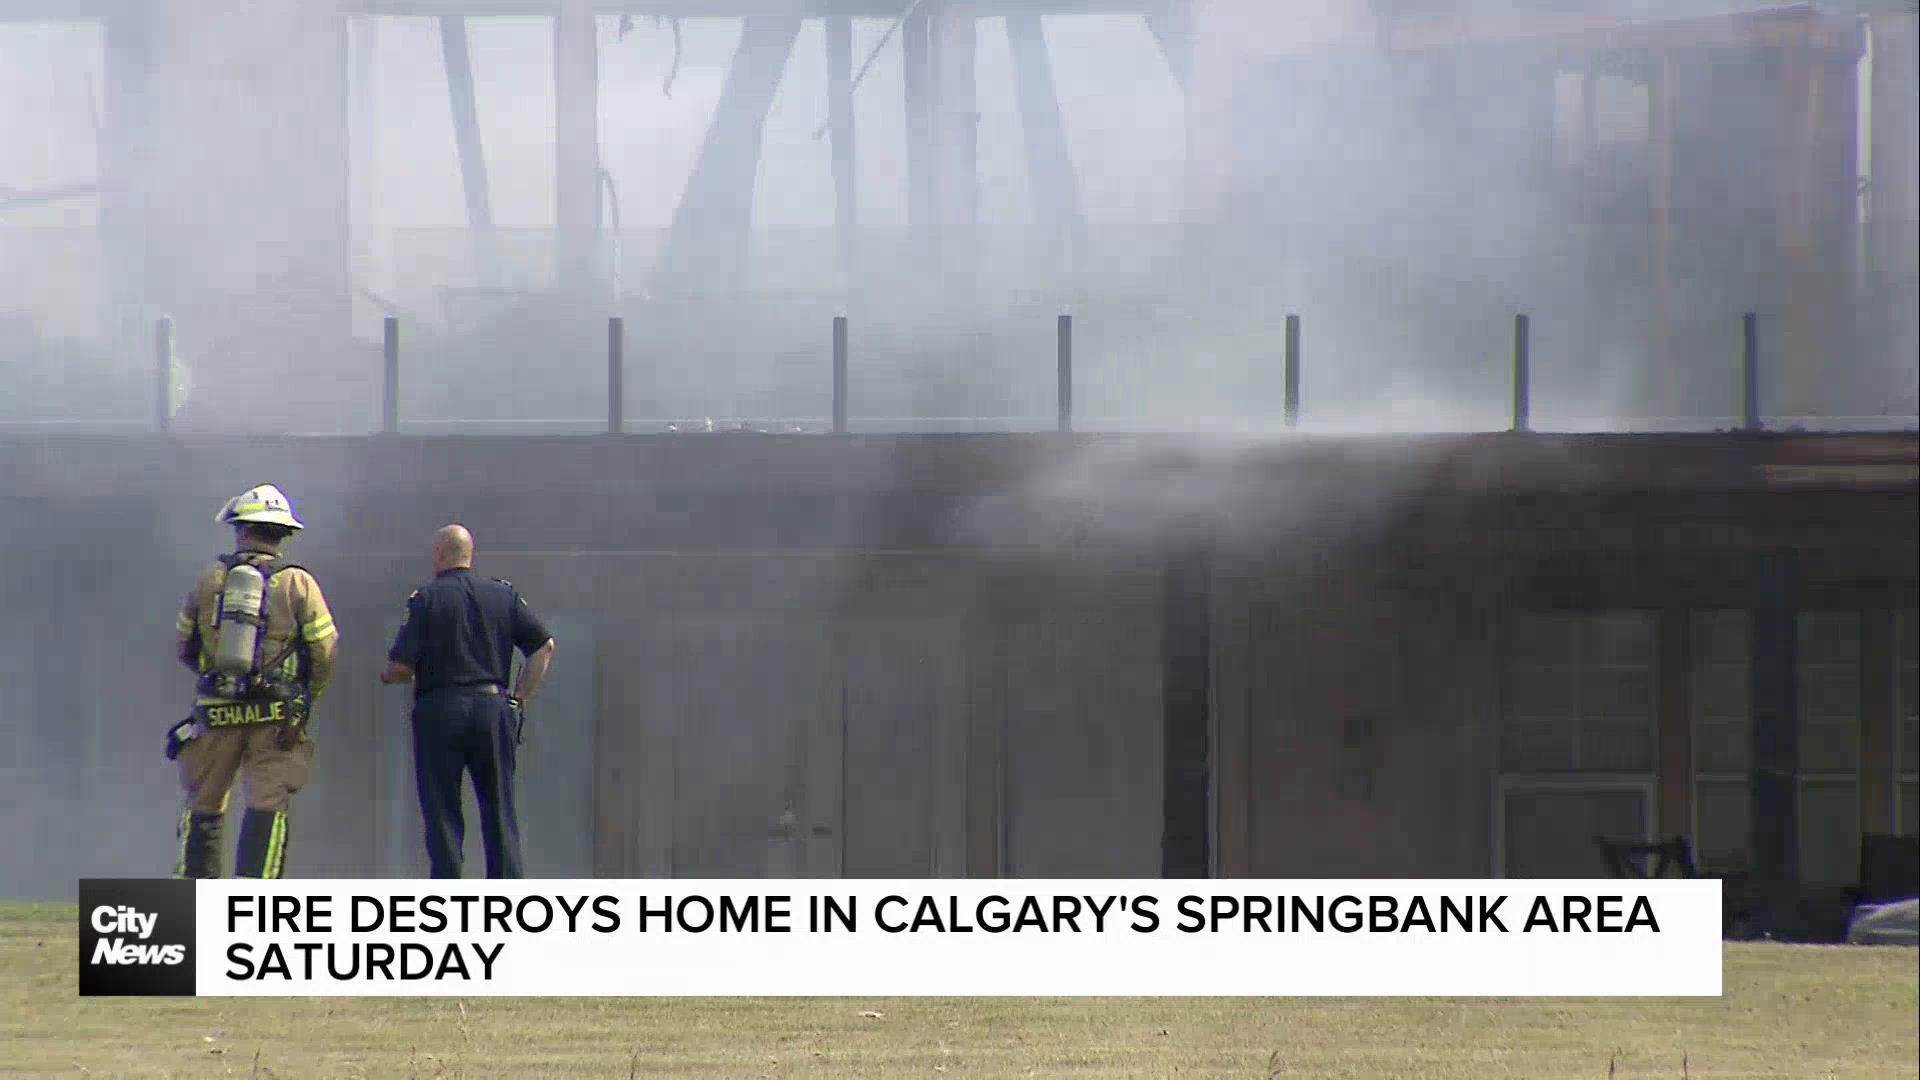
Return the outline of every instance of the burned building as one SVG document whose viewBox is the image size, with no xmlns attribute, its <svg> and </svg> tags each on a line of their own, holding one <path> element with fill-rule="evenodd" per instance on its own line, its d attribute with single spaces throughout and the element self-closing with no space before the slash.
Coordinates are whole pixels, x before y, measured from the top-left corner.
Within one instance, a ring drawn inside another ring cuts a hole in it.
<svg viewBox="0 0 1920 1080">
<path fill-rule="evenodd" d="M 971 12 L 952 4 L 899 19 L 912 142 L 910 227 L 881 236 L 855 229 L 836 141 L 836 231 L 822 261 L 771 299 L 748 271 L 721 288 L 610 299 L 584 269 L 620 227 L 595 213 L 588 5 L 556 5 L 555 225 L 524 240 L 553 275 L 481 321 L 436 336 L 397 316 L 385 345 L 305 339 L 304 383 L 235 379 L 337 435 L 298 437 L 267 412 L 177 414 L 170 366 L 152 375 L 147 344 L 119 357 L 137 377 L 76 385 L 123 394 L 147 434 L 47 434 L 40 418 L 0 433 L 0 578 L 12 618 L 0 623 L 0 790 L 12 829 L 0 852 L 8 892 L 58 895 L 78 877 L 162 871 L 178 796 L 159 746 L 187 693 L 167 636 L 189 575 L 224 544 L 210 513 L 237 489 L 268 480 L 287 489 L 312 527 L 295 549 L 326 586 L 342 635 L 343 669 L 316 722 L 321 766 L 295 810 L 289 868 L 301 876 L 413 876 L 422 871 L 402 693 L 373 681 L 434 527 L 457 517 L 475 530 L 481 569 L 514 580 L 548 616 L 562 648 L 535 710 L 521 777 L 529 869 L 538 876 L 1586 876 L 1608 872 L 1598 843 L 1687 837 L 1702 870 L 1771 887 L 1776 927 L 1818 931 L 1858 875 L 1862 836 L 1915 833 L 1920 459 L 1909 381 L 1912 145 L 1872 127 L 1874 212 L 1859 216 L 1858 22 L 1803 7 L 1717 18 L 1447 17 L 1326 3 L 1290 19 L 1226 1 L 1148 10 L 1188 115 L 1187 219 L 1158 230 L 1085 221 L 1037 14 L 1007 9 L 1035 221 L 1030 246 L 993 264 L 967 210 L 966 138 Z M 753 61 L 791 53 L 791 17 L 744 31 L 685 212 L 708 237 L 748 238 L 757 139 L 775 90 Z M 300 254 L 325 284 L 307 326 L 341 321 L 349 176 L 310 176 L 322 243 Z M 815 434 L 687 434 L 660 421 L 775 407 Z M 892 285 L 908 264 L 975 285 L 933 317 L 898 312 L 929 293 Z M 1911 19 L 1867 39 L 1892 102 L 1911 71 Z M 475 166 L 459 39 L 443 37 L 459 159 Z M 832 26 L 830 129 L 844 136 L 852 53 Z M 483 170 L 462 167 L 472 249 L 491 241 Z M 111 56 L 166 58 L 181 41 L 130 38 L 110 20 Z M 185 366 L 218 381 L 204 329 L 181 315 Z M 331 23 L 310 48 L 345 64 L 349 44 Z M 294 279 L 224 279 L 299 298 Z M 344 139 L 345 102 L 324 116 L 329 147 Z M 1514 349 L 1515 315 L 1531 315 L 1528 363 Z M 1380 407 L 1409 372 L 1408 412 Z"/>
<path fill-rule="evenodd" d="M 1484 383 L 1503 318 L 1527 310 L 1551 344 L 1562 424 L 1607 428 L 1609 415 L 1653 428 L 1711 427 L 1729 415 L 1728 332 L 1748 310 L 1780 330 L 1766 375 L 1771 415 L 1875 422 L 1914 411 L 1912 292 L 1915 287 L 1914 183 L 1913 16 L 1889 10 L 1870 19 L 1827 5 L 1758 6 L 1725 14 L 1726 5 L 1306 4 L 1301 15 L 1258 4 L 1213 3 L 1200 9 L 1191 100 L 1194 227 L 1231 223 L 1211 256 L 1247 272 L 1238 300 L 1271 299 L 1328 327 L 1334 356 L 1415 355 L 1441 388 Z M 1871 29 L 1873 78 L 1861 79 Z M 1353 377 L 1362 386 L 1377 378 L 1363 365 Z"/>
<path fill-rule="evenodd" d="M 342 672 L 317 722 L 323 766 L 299 810 L 291 864 L 300 875 L 413 875 L 420 871 L 403 694 L 373 681 L 434 527 L 455 516 L 475 529 L 483 569 L 513 580 L 546 611 L 563 647 L 536 711 L 521 774 L 530 873 L 553 876 L 1600 876 L 1606 869 L 1594 841 L 1688 836 L 1708 873 L 1755 864 L 1832 895 L 1855 880 L 1862 834 L 1913 833 L 1916 808 L 1915 548 L 1920 531 L 1920 447 L 1912 435 L 1507 435 L 1280 441 L 1103 436 L 618 436 L 522 440 L 375 438 L 251 443 L 243 460 L 218 440 L 8 439 L 4 475 L 9 608 L 54 618 L 7 621 L 9 880 L 25 891 L 61 890 L 78 876 L 165 866 L 174 793 L 159 736 L 186 699 L 167 636 L 194 540 L 217 551 L 208 511 L 226 489 L 268 474 L 294 492 L 307 522 L 299 557 L 326 582 L 342 635 Z M 1778 771 L 1792 786 L 1756 793 L 1751 780 Z M 112 549 L 72 543 L 110 524 Z M 77 849 L 47 842 L 74 833 L 98 838 Z"/>
</svg>

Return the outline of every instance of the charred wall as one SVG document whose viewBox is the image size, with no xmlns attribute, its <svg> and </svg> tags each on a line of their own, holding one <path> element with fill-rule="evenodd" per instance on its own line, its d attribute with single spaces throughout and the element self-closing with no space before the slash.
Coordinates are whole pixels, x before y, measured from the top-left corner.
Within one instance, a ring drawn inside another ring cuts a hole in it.
<svg viewBox="0 0 1920 1080">
<path fill-rule="evenodd" d="M 422 871 L 402 692 L 373 680 L 435 526 L 456 518 L 476 531 L 481 569 L 514 580 L 553 623 L 561 649 L 535 717 L 521 782 L 530 871 L 541 876 L 1188 876 L 1473 875 L 1496 872 L 1501 640 L 1516 610 L 1711 610 L 1750 603 L 1753 552 L 1795 551 L 1807 605 L 1864 610 L 1912 606 L 1916 441 L 1902 437 L 1840 439 L 1454 439 L 1199 445 L 1191 440 L 1003 437 L 862 439 L 293 440 L 267 443 L 22 439 L 0 446 L 1 736 L 9 838 L 0 844 L 0 892 L 60 896 L 82 875 L 165 873 L 177 796 L 160 735 L 186 702 L 186 676 L 171 659 L 171 616 L 196 568 L 227 544 L 211 513 L 231 492 L 265 480 L 285 485 L 310 526 L 293 551 L 324 582 L 344 637 L 341 677 L 320 710 L 318 777 L 296 804 L 292 864 L 302 876 L 416 875 Z M 1689 788 L 1653 769 L 1661 827 L 1691 819 Z"/>
</svg>

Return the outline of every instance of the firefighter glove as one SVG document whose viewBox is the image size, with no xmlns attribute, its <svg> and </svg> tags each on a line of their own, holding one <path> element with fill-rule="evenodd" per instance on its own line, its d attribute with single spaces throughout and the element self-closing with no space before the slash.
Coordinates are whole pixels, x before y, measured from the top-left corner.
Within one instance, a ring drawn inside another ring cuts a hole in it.
<svg viewBox="0 0 1920 1080">
<path fill-rule="evenodd" d="M 288 700 L 289 720 L 281 724 L 277 739 L 278 748 L 284 751 L 293 749 L 298 745 L 310 717 L 311 702 L 307 695 L 302 694 Z"/>
</svg>

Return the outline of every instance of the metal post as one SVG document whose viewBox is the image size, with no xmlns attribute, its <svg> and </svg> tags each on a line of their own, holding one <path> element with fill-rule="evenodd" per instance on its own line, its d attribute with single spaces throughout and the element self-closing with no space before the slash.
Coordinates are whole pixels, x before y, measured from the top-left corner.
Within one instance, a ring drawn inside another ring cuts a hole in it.
<svg viewBox="0 0 1920 1080">
<path fill-rule="evenodd" d="M 615 316 L 608 319 L 608 404 L 608 433 L 619 434 L 623 432 L 624 390 L 624 326 L 622 317 Z"/>
<path fill-rule="evenodd" d="M 162 316 L 156 321 L 155 334 L 155 350 L 157 385 L 156 414 L 157 429 L 162 432 L 170 431 L 173 408 L 173 394 L 175 378 L 173 319 L 169 316 Z"/>
<path fill-rule="evenodd" d="M 1296 314 L 1288 314 L 1285 320 L 1284 393 L 1284 414 L 1286 427 L 1291 428 L 1297 426 L 1300 404 L 1300 317 Z"/>
<path fill-rule="evenodd" d="M 1512 430 L 1518 432 L 1528 431 L 1530 427 L 1530 367 L 1529 344 L 1529 316 L 1523 313 L 1515 315 L 1513 352 L 1512 407 Z"/>
<path fill-rule="evenodd" d="M 1072 425 L 1072 315 L 1060 314 L 1057 320 L 1057 393 L 1058 415 L 1057 427 L 1060 432 L 1071 432 Z"/>
<path fill-rule="evenodd" d="M 832 413 L 833 433 L 844 434 L 848 432 L 848 321 L 846 316 L 835 316 L 832 326 Z"/>
<path fill-rule="evenodd" d="M 1743 351 L 1740 384 L 1742 430 L 1755 433 L 1761 429 L 1760 407 L 1758 396 L 1758 361 L 1757 316 L 1756 312 L 1748 311 L 1743 316 Z"/>
<path fill-rule="evenodd" d="M 399 366 L 399 323 L 395 316 L 386 316 L 383 322 L 384 386 L 383 407 L 383 432 L 397 433 L 398 415 Z"/>
</svg>

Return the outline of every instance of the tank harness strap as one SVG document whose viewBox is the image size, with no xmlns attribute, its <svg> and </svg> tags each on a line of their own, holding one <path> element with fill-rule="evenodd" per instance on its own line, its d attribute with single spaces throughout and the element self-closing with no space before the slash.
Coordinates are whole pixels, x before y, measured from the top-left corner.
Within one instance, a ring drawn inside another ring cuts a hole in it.
<svg viewBox="0 0 1920 1080">
<path fill-rule="evenodd" d="M 298 678 L 304 679 L 307 673 L 304 658 L 306 642 L 296 626 L 286 646 L 266 664 L 259 663 L 259 653 L 264 647 L 267 610 L 270 597 L 272 578 L 286 571 L 305 568 L 295 563 L 276 563 L 270 567 L 264 567 L 262 594 L 258 616 L 261 623 L 261 632 L 256 638 L 255 669 L 257 676 L 271 682 L 283 681 L 273 671 L 297 650 L 302 654 L 303 660 Z"/>
<path fill-rule="evenodd" d="M 286 682 L 272 672 L 298 649 L 303 658 L 296 681 L 303 681 L 307 674 L 306 644 L 302 635 L 296 631 L 282 650 L 265 664 L 261 664 L 272 579 L 285 571 L 305 568 L 296 563 L 274 561 L 272 565 L 261 565 L 271 559 L 249 551 L 220 556 L 219 560 L 228 572 L 241 563 L 251 563 L 263 576 L 260 604 L 255 616 L 259 621 L 259 631 L 255 637 L 253 672 L 246 680 L 255 688 L 269 687 Z M 261 723 L 287 722 L 302 723 L 306 720 L 306 704 L 303 694 L 266 702 L 252 702 L 231 706 L 210 706 L 195 711 L 211 727 L 246 726 Z M 222 586 L 216 593 L 216 626 L 224 617 L 224 576 Z"/>
<path fill-rule="evenodd" d="M 271 667 L 280 664 L 292 650 L 291 646 L 265 665 L 261 665 L 261 652 L 264 648 L 268 609 L 270 601 L 272 579 L 279 574 L 291 569 L 305 569 L 297 563 L 273 561 L 273 557 L 251 552 L 235 552 L 221 557 L 220 561 L 228 571 L 243 563 L 251 564 L 262 573 L 263 581 L 258 609 L 251 614 L 258 620 L 259 633 L 255 637 L 253 664 L 253 670 L 256 675 L 266 675 Z M 225 589 L 223 576 L 222 588 L 216 593 L 216 626 L 224 616 Z M 270 561 L 273 565 L 261 565 Z M 297 633 L 293 641 L 299 641 Z"/>
</svg>

